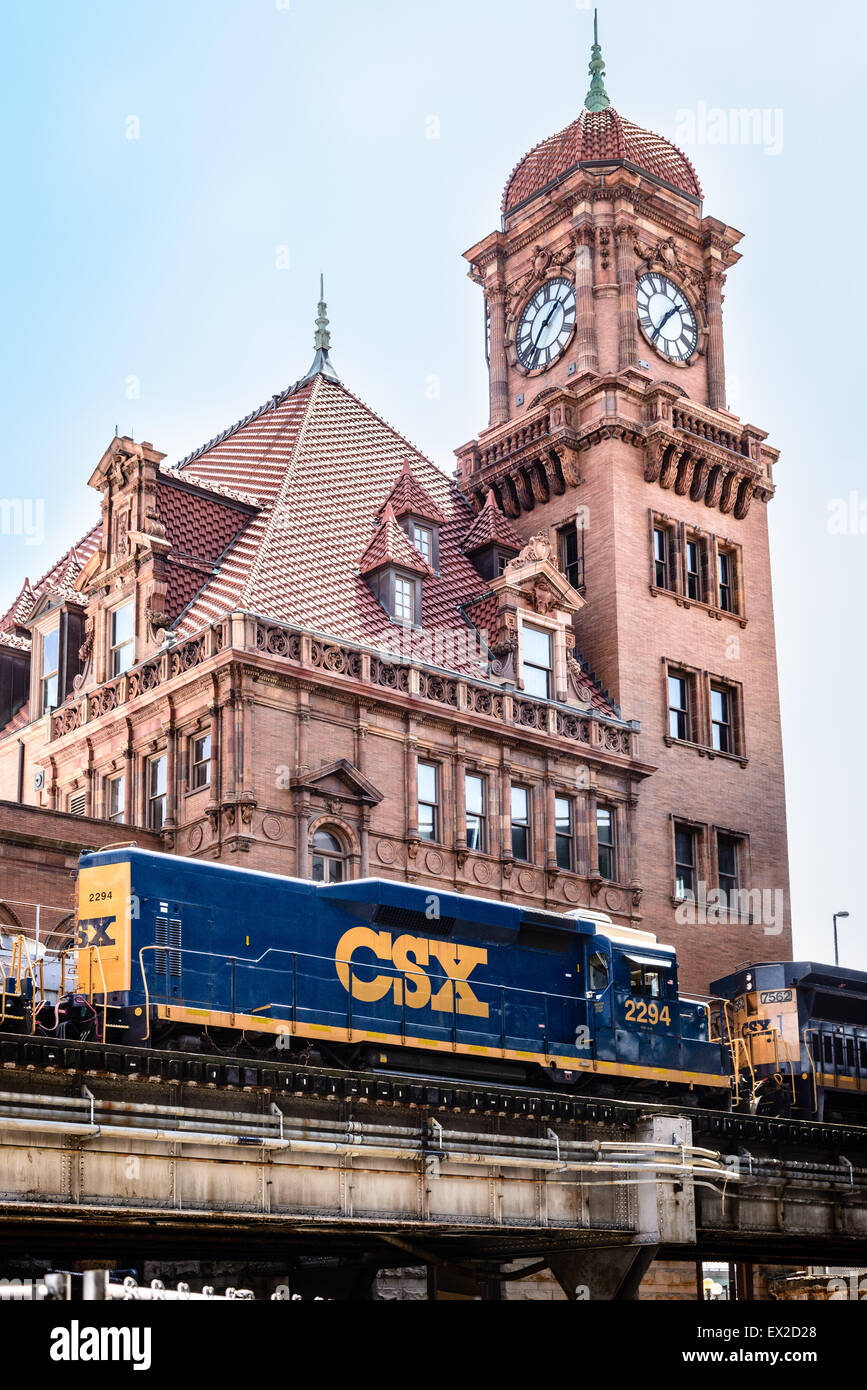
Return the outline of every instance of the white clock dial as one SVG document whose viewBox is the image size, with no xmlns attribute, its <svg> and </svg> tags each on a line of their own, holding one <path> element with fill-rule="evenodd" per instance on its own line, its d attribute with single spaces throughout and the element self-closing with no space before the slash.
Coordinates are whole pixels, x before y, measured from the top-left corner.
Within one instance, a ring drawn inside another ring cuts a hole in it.
<svg viewBox="0 0 867 1390">
<path fill-rule="evenodd" d="M 516 352 L 521 365 L 528 371 L 540 370 L 550 365 L 563 351 L 574 329 L 576 312 L 574 287 L 567 278 L 555 278 L 548 281 L 538 289 L 522 310 L 516 334 Z"/>
<path fill-rule="evenodd" d="M 656 272 L 650 272 L 641 276 L 637 286 L 637 306 L 639 321 L 644 334 L 657 351 L 672 360 L 685 362 L 691 358 L 697 347 L 698 333 L 695 315 L 688 301 L 680 289 L 666 276 Z"/>
</svg>

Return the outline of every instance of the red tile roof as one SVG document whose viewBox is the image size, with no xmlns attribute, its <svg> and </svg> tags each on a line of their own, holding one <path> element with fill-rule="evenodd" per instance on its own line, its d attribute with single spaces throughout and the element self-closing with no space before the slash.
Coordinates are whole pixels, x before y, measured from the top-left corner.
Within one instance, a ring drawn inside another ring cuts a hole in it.
<svg viewBox="0 0 867 1390">
<path fill-rule="evenodd" d="M 563 130 L 540 143 L 526 154 L 511 174 L 503 193 L 502 212 L 508 212 L 579 164 L 591 161 L 629 162 L 694 197 L 702 197 L 702 190 L 692 164 L 681 150 L 663 137 L 645 130 L 620 116 L 613 107 L 609 106 L 599 111 L 582 110 L 578 118 Z"/>
<path fill-rule="evenodd" d="M 470 554 L 490 544 L 497 544 L 520 552 L 524 543 L 499 507 L 493 489 L 489 489 L 484 503 L 464 541 L 464 550 Z"/>
<path fill-rule="evenodd" d="M 433 571 L 419 553 L 397 521 L 392 505 L 388 501 L 382 520 L 359 560 L 359 572 L 363 575 L 368 575 L 388 565 L 394 565 L 426 577 L 432 577 Z"/>
<path fill-rule="evenodd" d="M 429 496 L 413 474 L 409 461 L 405 458 L 401 473 L 379 513 L 381 515 L 387 504 L 391 505 L 395 516 L 399 518 L 406 515 L 411 515 L 430 522 L 438 526 L 443 524 L 445 519 L 439 507 Z"/>
<path fill-rule="evenodd" d="M 37 603 L 47 594 L 55 595 L 60 599 L 84 601 L 75 589 L 75 583 L 82 570 L 98 548 L 102 535 L 101 520 L 78 542 L 65 552 L 34 585 L 26 579 L 16 599 L 0 620 L 0 645 L 30 651 L 30 636 L 18 631 L 29 619 Z"/>
</svg>

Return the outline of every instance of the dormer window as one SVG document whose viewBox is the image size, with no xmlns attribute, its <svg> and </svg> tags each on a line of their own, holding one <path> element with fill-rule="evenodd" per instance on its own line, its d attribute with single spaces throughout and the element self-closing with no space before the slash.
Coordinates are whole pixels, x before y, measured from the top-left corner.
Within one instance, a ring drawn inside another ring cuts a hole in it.
<svg viewBox="0 0 867 1390">
<path fill-rule="evenodd" d="M 46 714 L 58 707 L 59 673 L 59 639 L 60 635 L 59 624 L 43 635 L 42 642 L 41 701 L 40 714 Z"/>
<path fill-rule="evenodd" d="M 435 537 L 433 528 L 411 520 L 409 530 L 409 534 L 416 548 L 427 563 L 433 567 L 435 560 L 434 549 Z"/>
<path fill-rule="evenodd" d="M 523 642 L 522 663 L 522 677 L 525 693 L 546 700 L 551 697 L 553 663 L 552 658 L 552 644 L 550 631 L 524 623 L 522 627 Z"/>
<path fill-rule="evenodd" d="M 400 621 L 411 623 L 415 622 L 415 593 L 416 581 L 395 574 L 394 581 L 394 617 Z"/>
<path fill-rule="evenodd" d="M 133 602 L 129 601 L 114 609 L 110 615 L 110 676 L 117 676 L 130 669 L 134 659 L 134 625 Z"/>
</svg>

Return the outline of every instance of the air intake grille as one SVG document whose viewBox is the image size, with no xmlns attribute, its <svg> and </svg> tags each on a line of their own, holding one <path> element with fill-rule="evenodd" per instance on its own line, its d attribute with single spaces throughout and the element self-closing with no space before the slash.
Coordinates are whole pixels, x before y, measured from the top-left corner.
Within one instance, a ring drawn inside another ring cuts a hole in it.
<svg viewBox="0 0 867 1390">
<path fill-rule="evenodd" d="M 174 978 L 179 978 L 181 973 L 181 920 L 174 918 L 168 919 L 164 916 L 158 916 L 155 920 L 155 945 L 162 949 L 155 950 L 155 974 L 164 978 L 168 974 Z"/>
<path fill-rule="evenodd" d="M 385 905 L 379 905 L 374 914 L 374 922 L 404 932 L 418 933 L 423 935 L 452 933 L 456 920 L 452 917 L 428 917 L 425 912 Z"/>
</svg>

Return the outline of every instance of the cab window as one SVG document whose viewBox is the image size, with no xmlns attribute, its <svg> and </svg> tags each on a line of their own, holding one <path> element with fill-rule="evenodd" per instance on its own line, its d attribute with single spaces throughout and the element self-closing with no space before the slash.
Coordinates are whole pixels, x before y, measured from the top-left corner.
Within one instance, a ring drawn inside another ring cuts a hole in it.
<svg viewBox="0 0 867 1390">
<path fill-rule="evenodd" d="M 630 991 L 632 995 L 650 998 L 659 998 L 663 992 L 663 980 L 661 971 L 655 968 L 636 964 L 631 964 L 630 969 Z"/>
<path fill-rule="evenodd" d="M 588 959 L 588 988 L 592 991 L 601 991 L 608 987 L 609 979 L 609 970 L 606 956 L 600 952 L 595 952 Z"/>
</svg>

